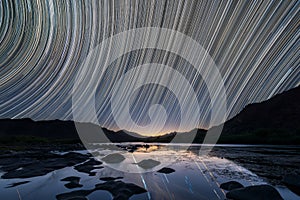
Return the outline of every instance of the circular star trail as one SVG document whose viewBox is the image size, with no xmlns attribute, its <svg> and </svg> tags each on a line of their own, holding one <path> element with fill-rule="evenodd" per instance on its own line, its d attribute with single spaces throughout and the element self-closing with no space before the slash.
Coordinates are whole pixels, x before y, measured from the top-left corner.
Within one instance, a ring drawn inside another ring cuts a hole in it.
<svg viewBox="0 0 300 200">
<path fill-rule="evenodd" d="M 223 79 L 227 98 L 227 118 L 233 117 L 247 105 L 251 103 L 264 101 L 279 93 L 298 86 L 300 82 L 300 1 L 240 1 L 236 0 L 222 1 L 218 0 L 196 1 L 101 1 L 95 0 L 61 1 L 1 0 L 0 5 L 0 118 L 22 118 L 29 117 L 36 120 L 44 120 L 53 119 L 72 120 L 72 94 L 74 83 L 82 65 L 89 53 L 106 39 L 125 31 L 146 27 L 164 28 L 180 32 L 196 41 L 203 47 L 214 61 Z M 211 108 L 211 100 L 207 86 L 200 76 L 195 77 L 195 67 L 184 58 L 171 52 L 160 49 L 140 49 L 128 52 L 131 47 L 128 43 L 124 47 L 124 54 L 109 65 L 99 81 L 96 93 L 96 108 L 100 125 L 113 129 L 118 129 L 111 112 L 111 99 L 112 87 L 124 73 L 149 63 L 169 66 L 181 73 L 188 81 L 192 82 L 200 107 L 198 128 L 210 128 Z M 176 130 L 181 119 L 181 107 L 175 94 L 169 89 L 160 85 L 146 84 L 133 92 L 132 96 L 124 100 L 130 102 L 129 110 L 133 121 L 143 126 L 149 124 L 149 110 L 151 106 L 158 104 L 164 107 L 168 117 L 161 132 L 167 132 Z M 159 79 L 172 82 L 172 77 L 153 73 Z M 105 52 L 119 51 L 121 47 L 117 45 L 111 45 Z M 164 39 L 169 44 L 175 41 L 171 36 Z M 209 70 L 209 66 L 202 65 L 203 70 Z M 81 121 L 90 121 L 83 115 Z M 151 42 L 145 37 L 144 43 Z"/>
</svg>

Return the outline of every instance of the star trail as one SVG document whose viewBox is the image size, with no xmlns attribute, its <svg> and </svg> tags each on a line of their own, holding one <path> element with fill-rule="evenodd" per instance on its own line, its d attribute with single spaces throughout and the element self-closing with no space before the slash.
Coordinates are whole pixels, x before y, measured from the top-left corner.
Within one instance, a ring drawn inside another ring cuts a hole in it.
<svg viewBox="0 0 300 200">
<path fill-rule="evenodd" d="M 165 120 L 161 120 L 166 116 L 156 117 L 154 125 L 160 129 L 156 133 L 190 130 L 190 125 L 186 124 L 186 129 L 178 126 L 183 119 L 182 110 L 191 105 L 190 112 L 200 117 L 196 127 L 207 128 L 217 124 L 211 123 L 212 113 L 212 103 L 209 85 L 206 81 L 210 76 L 204 77 L 196 70 L 209 74 L 211 68 L 206 59 L 199 68 L 182 56 L 189 50 L 183 47 L 181 54 L 160 48 L 156 48 L 156 44 L 147 49 L 145 44 L 159 42 L 161 38 L 154 41 L 150 31 L 142 41 L 136 41 L 141 45 L 133 48 L 131 42 L 125 42 L 121 44 L 113 43 L 109 38 L 127 31 L 149 27 L 179 32 L 201 45 L 212 59 L 220 74 L 226 92 L 226 119 L 232 118 L 248 104 L 266 100 L 277 94 L 300 85 L 300 1 L 242 1 L 234 0 L 222 1 L 218 0 L 200 1 L 196 0 L 180 1 L 100 1 L 96 0 L 66 1 L 47 0 L 43 1 L 21 0 L 0 0 L 0 118 L 31 118 L 37 120 L 48 120 L 52 119 L 73 120 L 72 97 L 76 81 L 89 54 L 106 40 L 112 43 L 105 49 L 100 49 L 99 55 L 109 60 L 117 51 L 123 54 L 112 60 L 99 77 L 94 73 L 93 78 L 98 80 L 95 90 L 95 107 L 99 124 L 114 130 L 124 128 L 141 133 L 152 134 L 142 129 L 126 127 L 119 127 L 112 112 L 117 105 L 111 103 L 111 99 L 117 90 L 114 86 L 118 85 L 118 81 L 126 78 L 131 81 L 128 85 L 136 85 L 141 79 L 148 80 L 147 84 L 142 84 L 128 95 L 122 99 L 121 92 L 114 95 L 123 102 L 129 102 L 128 111 L 133 121 L 141 126 L 151 123 L 151 117 L 156 111 L 167 116 Z M 177 36 L 167 35 L 163 40 L 167 46 L 175 45 Z M 196 110 L 188 95 L 190 90 L 194 91 L 200 110 Z M 177 88 L 186 98 L 178 97 L 171 88 Z M 222 98 L 216 85 L 214 99 Z M 185 80 L 191 84 L 191 89 L 181 84 L 181 80 Z M 145 72 L 144 68 L 151 65 L 154 70 Z M 92 121 L 83 115 L 79 121 Z M 123 86 L 124 92 L 128 87 L 119 83 L 119 91 Z M 154 79 L 165 84 L 151 84 Z M 124 124 L 128 123 L 123 115 L 117 120 L 125 120 Z M 89 70 L 96 71 L 91 63 Z M 84 109 L 84 104 L 76 105 Z M 212 84 L 215 77 L 211 77 Z M 130 73 L 135 73 L 136 78 Z M 84 77 L 88 80 L 92 77 Z"/>
</svg>

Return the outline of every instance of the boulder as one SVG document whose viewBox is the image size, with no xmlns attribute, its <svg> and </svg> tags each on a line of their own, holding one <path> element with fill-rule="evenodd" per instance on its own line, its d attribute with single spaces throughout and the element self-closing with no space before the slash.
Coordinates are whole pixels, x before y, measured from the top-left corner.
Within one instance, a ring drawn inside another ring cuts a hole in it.
<svg viewBox="0 0 300 200">
<path fill-rule="evenodd" d="M 70 176 L 71 177 L 67 177 L 63 179 L 61 179 L 61 181 L 65 181 L 70 183 L 66 183 L 65 186 L 66 188 L 71 189 L 76 188 L 84 186 L 80 184 L 79 185 L 80 177 Z"/>
<path fill-rule="evenodd" d="M 91 172 L 96 169 L 100 169 L 104 167 L 102 166 L 98 166 L 102 164 L 103 163 L 94 159 L 90 159 L 90 160 L 81 164 L 75 166 L 74 169 L 80 172 L 86 173 L 90 175 L 91 176 L 95 176 L 96 174 L 96 172 Z"/>
<path fill-rule="evenodd" d="M 124 177 L 104 177 L 100 178 L 100 180 L 105 181 L 113 181 L 118 179 L 122 179 Z"/>
<path fill-rule="evenodd" d="M 163 168 L 156 172 L 167 174 L 169 174 L 175 172 L 175 170 L 171 168 L 163 167 L 165 168 Z"/>
<path fill-rule="evenodd" d="M 300 176 L 295 174 L 288 174 L 290 175 L 286 175 L 283 179 L 283 183 L 293 192 L 299 196 L 300 196 Z"/>
<path fill-rule="evenodd" d="M 223 183 L 220 185 L 220 189 L 221 188 L 225 190 L 230 191 L 236 189 L 243 188 L 244 186 L 240 183 L 236 181 L 228 181 L 230 182 Z"/>
<path fill-rule="evenodd" d="M 268 199 L 277 200 L 284 200 L 276 189 L 269 185 L 257 185 L 255 186 L 251 186 L 243 188 L 233 190 L 229 191 L 226 195 L 227 198 L 235 200 L 264 200 Z"/>
<path fill-rule="evenodd" d="M 144 160 L 143 160 L 137 163 L 136 164 L 140 167 L 147 170 L 148 169 L 150 169 L 154 167 L 159 165 L 160 163 L 161 162 L 151 159 L 146 159 Z"/>
<path fill-rule="evenodd" d="M 125 161 L 125 157 L 122 155 L 118 153 L 112 153 L 114 154 L 110 154 L 102 158 L 102 162 L 103 160 L 104 162 L 113 164 L 114 163 L 119 163 L 123 161 L 124 159 Z"/>
</svg>

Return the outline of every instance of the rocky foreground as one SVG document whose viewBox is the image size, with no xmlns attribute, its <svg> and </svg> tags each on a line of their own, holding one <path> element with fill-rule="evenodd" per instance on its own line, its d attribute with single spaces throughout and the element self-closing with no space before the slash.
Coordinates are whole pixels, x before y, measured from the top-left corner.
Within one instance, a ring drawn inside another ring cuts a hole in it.
<svg viewBox="0 0 300 200">
<path fill-rule="evenodd" d="M 87 199 L 87 196 L 96 191 L 103 190 L 109 191 L 114 199 L 129 199 L 131 196 L 147 192 L 146 188 L 134 184 L 124 180 L 122 176 L 117 176 L 97 177 L 96 171 L 104 168 L 104 163 L 114 164 L 123 162 L 125 158 L 122 154 L 116 153 L 107 154 L 98 161 L 90 154 L 82 154 L 72 150 L 81 150 L 82 146 L 78 145 L 60 146 L 56 147 L 57 151 L 53 151 L 54 146 L 49 146 L 31 147 L 31 150 L 24 150 L 20 151 L 12 150 L 0 150 L 0 163 L 1 179 L 23 179 L 9 184 L 5 188 L 12 188 L 25 185 L 29 183 L 32 177 L 42 176 L 54 171 L 62 169 L 66 167 L 71 167 L 80 174 L 82 173 L 86 176 L 95 178 L 100 182 L 96 182 L 91 186 L 87 190 L 81 176 L 75 175 L 64 176 L 59 179 L 69 191 L 66 191 L 56 194 L 56 198 L 61 200 L 74 199 Z M 297 195 L 300 196 L 299 167 L 299 147 L 288 147 L 279 149 L 261 146 L 231 147 L 226 147 L 215 147 L 210 155 L 215 157 L 224 158 L 235 162 L 261 177 L 273 185 L 284 185 Z M 270 199 L 266 197 L 272 197 L 273 200 L 279 199 L 283 199 L 278 192 L 273 186 L 264 184 L 245 187 L 243 184 L 235 181 L 231 181 L 220 184 L 220 188 L 227 191 L 226 196 L 229 199 L 239 200 L 258 199 Z M 146 169 L 152 168 L 160 164 L 158 161 L 148 158 L 134 164 L 141 168 Z M 151 145 L 130 145 L 125 148 L 126 151 L 132 153 L 136 151 L 140 148 L 150 148 Z M 165 167 L 155 172 L 163 175 L 176 174 L 175 170 L 168 167 Z M 190 147 L 189 152 L 197 153 L 198 147 Z M 211 167 L 211 172 L 218 176 L 218 171 Z M 227 176 L 230 180 L 230 174 L 222 174 Z"/>
<path fill-rule="evenodd" d="M 229 191 L 226 195 L 227 199 L 238 200 L 254 200 L 252 199 L 261 200 L 271 199 L 274 200 L 284 200 L 276 189 L 269 185 L 261 185 L 251 186 L 245 187 L 238 182 L 232 181 L 230 182 L 224 183 L 220 186 L 222 189 L 229 190 Z"/>
<path fill-rule="evenodd" d="M 96 160 L 89 154 L 82 154 L 74 152 L 71 152 L 63 154 L 58 154 L 44 149 L 39 151 L 3 151 L 0 157 L 0 170 L 5 173 L 0 178 L 5 179 L 23 178 L 24 179 L 45 175 L 56 170 L 72 166 L 79 172 L 85 173 L 91 176 L 95 176 L 97 174 L 92 170 L 103 168 L 101 161 Z M 132 195 L 146 192 L 145 189 L 130 183 L 126 183 L 121 181 L 122 177 L 104 177 L 99 179 L 105 183 L 96 184 L 94 188 L 89 190 L 78 190 L 56 195 L 57 200 L 78 199 L 86 199 L 86 196 L 97 190 L 106 190 L 110 192 L 115 199 L 129 199 Z M 65 187 L 69 189 L 80 188 L 83 186 L 80 182 L 80 177 L 69 176 L 60 180 L 65 183 Z M 29 183 L 29 181 L 20 181 L 7 186 L 7 188 L 23 185 Z"/>
<path fill-rule="evenodd" d="M 215 147 L 213 151 L 210 152 L 210 155 L 228 159 L 231 160 L 263 178 L 268 182 L 275 185 L 286 185 L 284 180 L 292 174 L 300 175 L 300 147 L 298 146 L 259 146 L 249 146 L 237 147 Z"/>
</svg>

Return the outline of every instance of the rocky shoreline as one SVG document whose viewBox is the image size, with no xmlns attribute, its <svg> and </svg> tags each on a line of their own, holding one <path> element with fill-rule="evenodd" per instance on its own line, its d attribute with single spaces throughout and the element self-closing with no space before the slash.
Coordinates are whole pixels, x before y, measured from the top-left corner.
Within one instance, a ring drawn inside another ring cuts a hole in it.
<svg viewBox="0 0 300 200">
<path fill-rule="evenodd" d="M 210 153 L 211 156 L 228 159 L 235 162 L 266 180 L 270 185 L 258 185 L 255 187 L 245 187 L 241 184 L 237 182 L 229 182 L 221 184 L 221 188 L 228 191 L 226 194 L 228 198 L 232 199 L 247 200 L 246 196 L 251 196 L 251 194 L 260 194 L 262 199 L 267 195 L 274 195 L 274 199 L 283 199 L 277 195 L 276 190 L 272 186 L 281 185 L 285 186 L 298 195 L 300 190 L 299 181 L 299 177 L 300 171 L 298 167 L 300 164 L 299 151 L 299 147 L 292 148 L 292 147 L 278 149 L 274 148 L 266 148 L 262 146 L 250 147 L 230 147 L 215 147 Z M 96 176 L 95 170 L 104 168 L 103 163 L 115 163 L 122 162 L 125 158 L 120 154 L 109 154 L 103 157 L 101 161 L 94 159 L 92 155 L 88 153 L 82 154 L 74 151 L 85 150 L 81 144 L 56 145 L 46 145 L 24 146 L 21 150 L 16 147 L 6 146 L 0 150 L 0 169 L 2 173 L 1 179 L 8 179 L 21 178 L 25 180 L 8 184 L 6 188 L 10 188 L 28 184 L 29 182 L 26 178 L 42 176 L 54 171 L 67 167 L 71 167 L 78 172 L 86 174 L 88 176 Z M 139 186 L 122 181 L 123 177 L 101 177 L 97 179 L 102 182 L 96 183 L 93 188 L 88 190 L 83 189 L 57 194 L 56 198 L 64 200 L 77 197 L 81 199 L 86 199 L 86 196 L 98 190 L 107 190 L 113 195 L 114 199 L 129 199 L 132 195 L 142 193 L 147 191 Z M 84 186 L 79 177 L 74 176 L 70 176 L 61 179 L 67 189 L 76 189 Z M 142 168 L 151 168 L 159 164 L 156 160 L 147 159 L 135 164 Z M 176 173 L 174 169 L 165 167 L 157 171 L 157 173 L 170 174 Z M 131 153 L 140 148 L 141 144 L 139 144 L 134 148 L 132 143 L 126 150 Z M 191 152 L 196 153 L 197 146 L 190 149 Z M 269 192 L 270 194 L 263 193 L 262 191 Z M 147 144 L 147 148 L 151 147 Z"/>
</svg>

